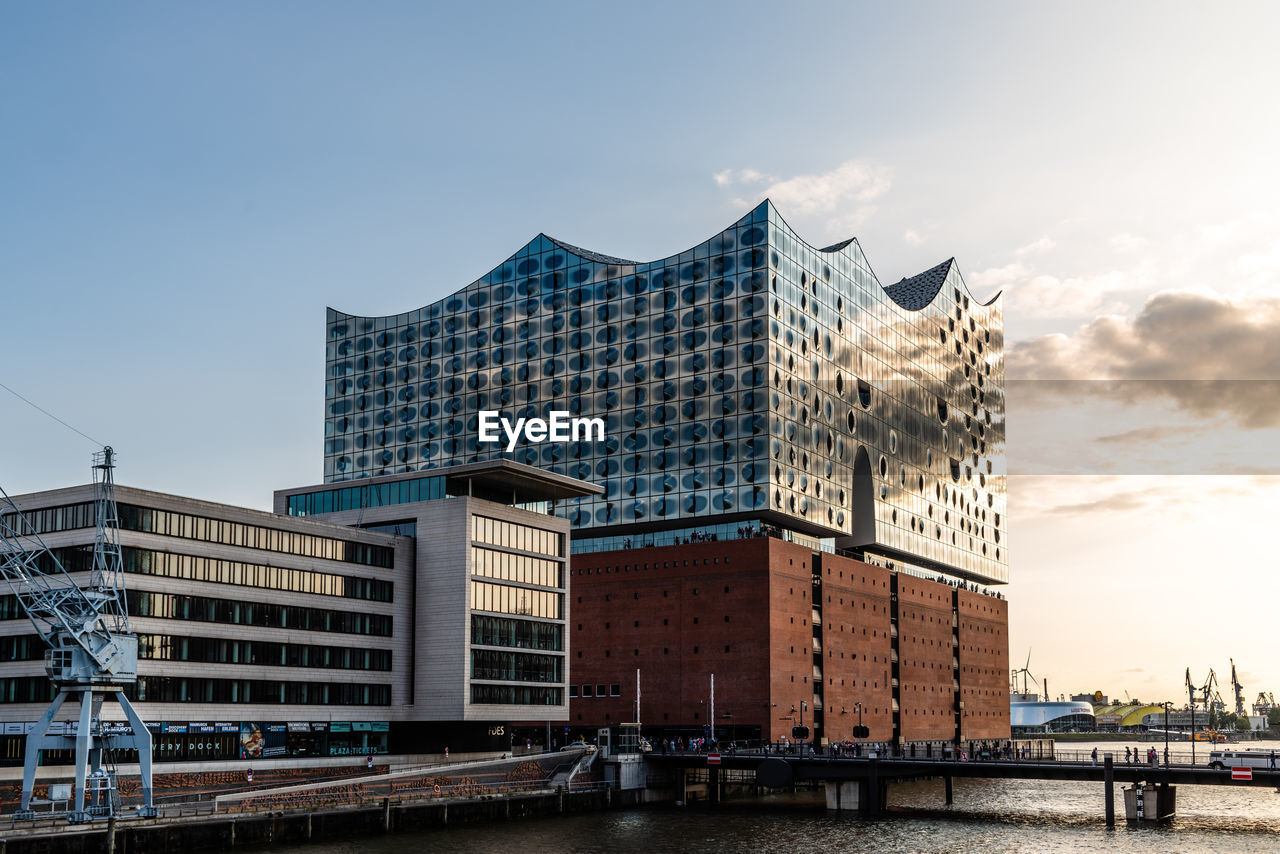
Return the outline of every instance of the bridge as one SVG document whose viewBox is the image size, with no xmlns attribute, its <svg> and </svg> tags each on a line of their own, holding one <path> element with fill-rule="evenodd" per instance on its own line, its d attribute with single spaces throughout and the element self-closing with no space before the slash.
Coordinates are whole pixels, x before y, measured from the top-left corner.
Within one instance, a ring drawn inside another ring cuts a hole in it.
<svg viewBox="0 0 1280 854">
<path fill-rule="evenodd" d="M 1280 789 L 1280 769 L 1251 767 L 1246 775 L 1229 768 L 1219 769 L 1181 762 L 1161 764 L 1116 763 L 1109 754 L 1095 762 L 1091 757 L 982 759 L 962 762 L 959 758 L 877 757 L 814 753 L 808 755 L 765 750 L 714 754 L 684 752 L 647 755 L 646 762 L 684 772 L 705 769 L 708 773 L 708 796 L 713 800 L 721 799 L 724 769 L 754 773 L 757 784 L 767 788 L 785 788 L 801 782 L 821 783 L 826 785 L 828 806 L 840 810 L 855 810 L 869 817 L 878 816 L 885 807 L 890 783 L 937 777 L 944 779 L 946 805 L 953 804 L 952 780 L 958 777 L 1000 779 L 1087 781 L 1102 783 L 1107 825 L 1114 825 L 1114 782 L 1155 787 L 1149 795 L 1148 818 L 1170 818 L 1176 813 L 1176 784 L 1223 786 L 1264 786 Z"/>
</svg>

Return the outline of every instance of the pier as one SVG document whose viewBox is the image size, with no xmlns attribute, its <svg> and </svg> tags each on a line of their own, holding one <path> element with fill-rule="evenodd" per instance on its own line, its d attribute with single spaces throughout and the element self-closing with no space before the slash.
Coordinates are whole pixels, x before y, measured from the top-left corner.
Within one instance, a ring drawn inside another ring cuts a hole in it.
<svg viewBox="0 0 1280 854">
<path fill-rule="evenodd" d="M 1157 792 L 1156 812 L 1141 817 L 1173 817 L 1176 785 L 1280 787 L 1280 769 L 1250 768 L 1246 774 L 1231 768 L 1218 769 L 1178 762 L 1163 764 L 1116 763 L 1110 753 L 1095 761 L 1091 757 L 983 759 L 853 756 L 836 753 L 791 753 L 772 749 L 719 754 L 671 753 L 647 756 L 648 763 L 677 770 L 677 777 L 687 777 L 687 772 L 706 773 L 706 797 L 714 802 L 722 799 L 725 771 L 753 774 L 757 786 L 772 789 L 789 787 L 801 782 L 825 784 L 829 809 L 854 810 L 871 818 L 883 813 L 890 784 L 925 778 L 943 778 L 946 804 L 952 804 L 952 780 L 958 777 L 998 779 L 1085 781 L 1101 783 L 1107 824 L 1114 825 L 1113 800 L 1115 782 L 1126 783 Z"/>
</svg>

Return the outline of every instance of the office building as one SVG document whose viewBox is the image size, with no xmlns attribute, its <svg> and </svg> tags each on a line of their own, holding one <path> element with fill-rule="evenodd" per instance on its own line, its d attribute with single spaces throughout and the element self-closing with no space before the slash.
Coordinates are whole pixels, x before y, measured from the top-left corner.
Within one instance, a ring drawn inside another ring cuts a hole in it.
<svg viewBox="0 0 1280 854">
<path fill-rule="evenodd" d="M 507 461 L 454 468 L 431 476 L 362 481 L 357 487 L 284 490 L 276 496 L 278 515 L 120 486 L 116 488 L 131 627 L 139 636 L 139 678 L 126 692 L 153 730 L 154 756 L 161 761 L 347 756 L 507 750 L 512 719 L 563 721 L 567 718 L 566 562 L 568 523 L 547 513 L 555 500 L 591 492 L 593 487 Z M 21 765 L 26 727 L 44 712 L 53 690 L 43 665 L 44 646 L 12 594 L 0 598 L 0 652 L 7 662 L 0 680 L 0 762 Z M 16 505 L 74 579 L 82 583 L 89 571 L 96 523 L 92 484 L 14 497 Z M 347 525 L 302 518 L 328 516 Z"/>
</svg>

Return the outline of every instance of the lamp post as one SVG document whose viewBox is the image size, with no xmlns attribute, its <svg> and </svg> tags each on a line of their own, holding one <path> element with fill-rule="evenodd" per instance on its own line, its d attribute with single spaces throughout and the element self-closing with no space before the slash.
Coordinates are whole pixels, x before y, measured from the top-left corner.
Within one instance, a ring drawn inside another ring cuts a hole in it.
<svg viewBox="0 0 1280 854">
<path fill-rule="evenodd" d="M 1164 755 L 1166 769 L 1169 765 L 1169 713 L 1171 702 L 1165 700 L 1162 704 L 1164 709 L 1165 727 L 1165 750 Z"/>
<path fill-rule="evenodd" d="M 860 702 L 856 702 L 855 707 L 858 713 L 858 738 L 857 755 L 861 758 L 862 733 L 863 719 L 862 715 L 863 711 L 863 704 Z"/>
<path fill-rule="evenodd" d="M 1195 701 L 1193 695 L 1190 705 L 1191 714 L 1190 735 L 1192 754 L 1192 761 L 1193 767 L 1196 763 L 1196 748 L 1195 709 Z"/>
</svg>

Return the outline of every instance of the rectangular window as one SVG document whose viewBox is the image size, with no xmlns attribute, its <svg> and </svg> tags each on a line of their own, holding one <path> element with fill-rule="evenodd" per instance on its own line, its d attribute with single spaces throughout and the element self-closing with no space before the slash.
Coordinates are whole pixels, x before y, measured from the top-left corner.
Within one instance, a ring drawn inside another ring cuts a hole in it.
<svg viewBox="0 0 1280 854">
<path fill-rule="evenodd" d="M 559 533 L 476 515 L 472 517 L 472 539 L 478 542 L 563 558 L 563 547 L 562 538 Z"/>
<path fill-rule="evenodd" d="M 561 594 L 549 591 L 472 581 L 472 610 L 486 611 L 549 619 L 561 619 Z"/>
</svg>

